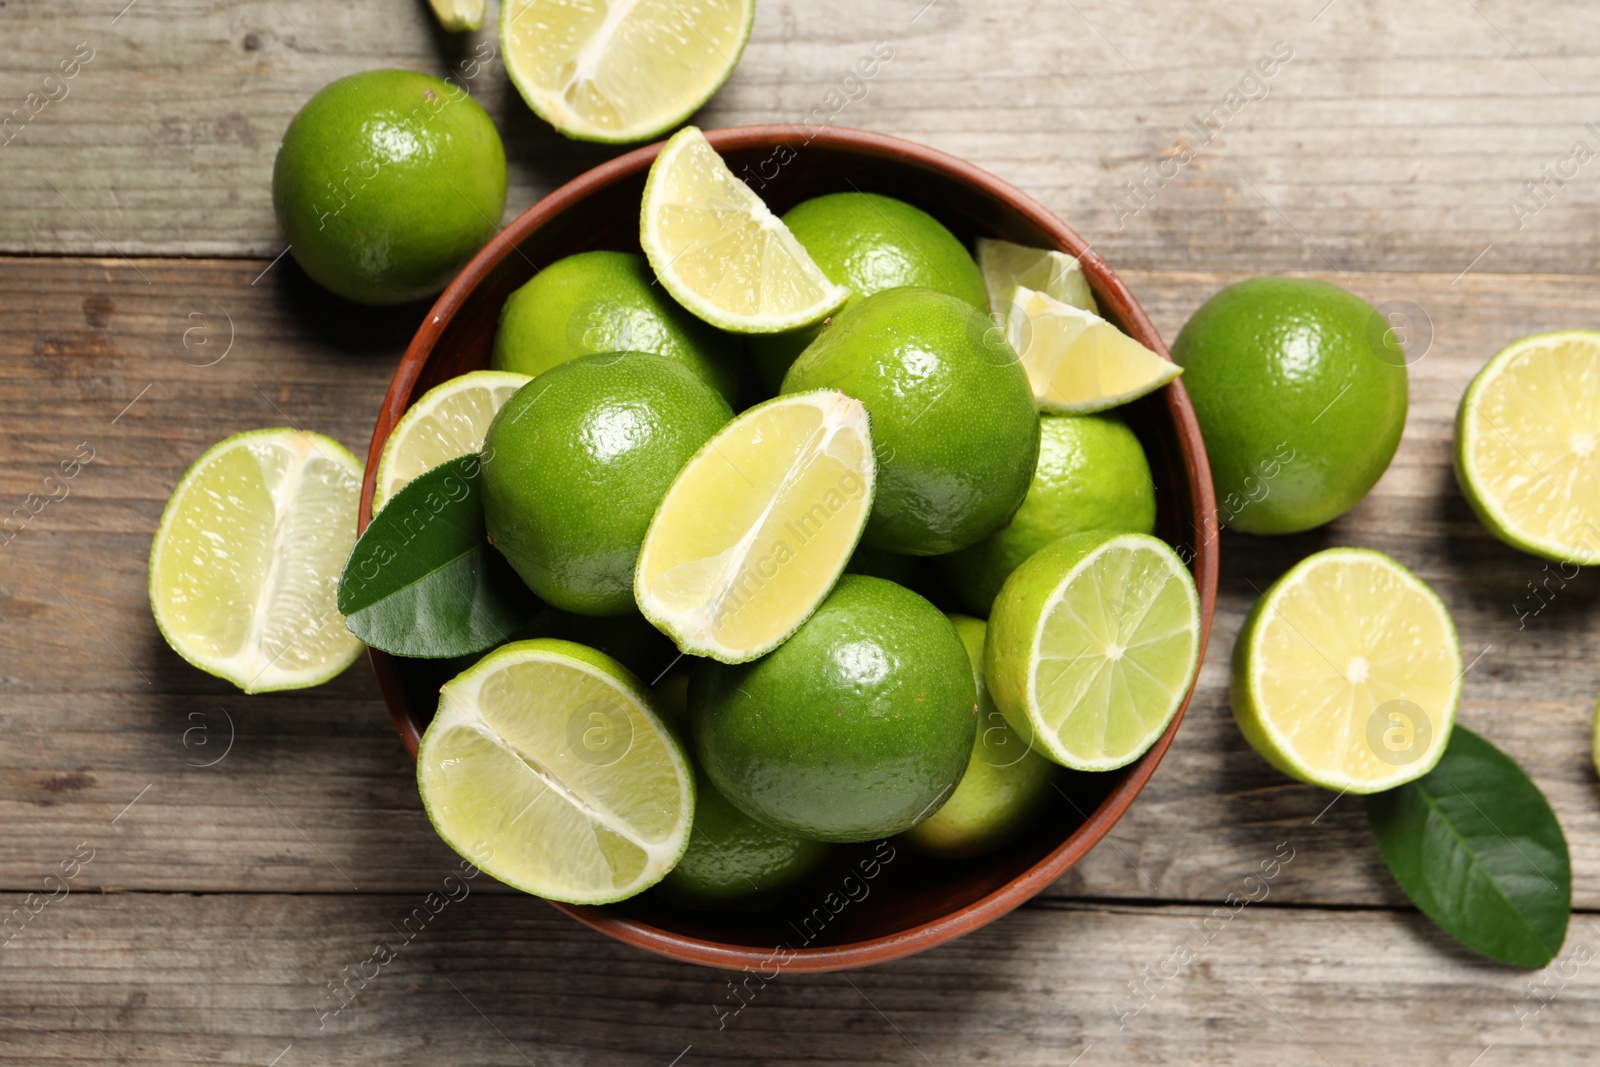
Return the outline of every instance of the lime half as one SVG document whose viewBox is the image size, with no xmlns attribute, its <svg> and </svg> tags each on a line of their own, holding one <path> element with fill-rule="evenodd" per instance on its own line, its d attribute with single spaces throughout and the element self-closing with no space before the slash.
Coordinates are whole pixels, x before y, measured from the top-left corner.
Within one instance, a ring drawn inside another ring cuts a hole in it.
<svg viewBox="0 0 1600 1067">
<path fill-rule="evenodd" d="M 1088 771 L 1111 770 L 1133 762 L 1156 742 L 1180 709 L 1198 668 L 1201 622 L 1199 601 L 1193 579 L 1175 552 L 1162 541 L 1145 534 L 1093 531 L 1062 537 L 1031 556 L 1007 580 L 995 602 L 985 644 L 985 673 L 992 697 L 1009 724 L 1036 749 L 1067 768 Z"/>
<path fill-rule="evenodd" d="M 1600 355 L 1600 331 L 1575 330 L 1525 338 L 1496 355 L 1476 377 L 1464 396 L 1456 423 L 1455 462 L 1458 480 L 1468 501 L 1489 530 L 1510 545 L 1543 558 L 1586 566 L 1600 564 Z"/>
<path fill-rule="evenodd" d="M 379 510 L 392 495 L 411 480 L 449 460 L 480 450 L 495 415 L 508 399 L 532 378 L 525 374 L 500 371 L 474 371 L 449 380 L 426 392 L 401 418 L 389 436 L 379 461 L 373 498 L 373 511 Z"/>
<path fill-rule="evenodd" d="M 657 277 L 672 296 L 694 315 L 717 327 L 736 333 L 775 333 L 814 324 L 843 306 L 851 291 L 829 279 L 784 224 L 727 166 L 696 127 L 685 127 L 667 142 L 649 171 L 642 207 L 641 244 Z"/>
<path fill-rule="evenodd" d="M 535 639 L 502 646 L 442 687 L 439 708 L 419 745 L 417 774 L 423 804 L 437 832 L 458 853 L 509 886 L 550 899 L 583 904 L 607 903 L 635 895 L 659 881 L 683 854 L 689 840 L 695 797 L 692 771 L 680 745 L 650 705 L 643 686 L 625 667 L 599 651 L 559 639 Z"/>
<path fill-rule="evenodd" d="M 1019 354 L 1040 409 L 1053 413 L 1080 414 L 1102 411 L 1139 398 L 1163 386 L 1181 374 L 1181 368 L 1130 337 L 1098 315 L 1063 302 L 1041 292 L 1019 287 L 1014 291 L 1007 321 L 1007 338 Z"/>
<path fill-rule="evenodd" d="M 364 646 L 349 632 L 336 606 L 338 580 L 354 545 L 362 466 L 348 450 L 329 437 L 290 429 L 265 429 L 229 437 L 204 453 L 180 480 L 161 517 L 149 560 L 149 594 L 154 617 L 169 645 L 188 662 L 251 693 L 310 687 L 334 678 L 351 664 Z"/>
<path fill-rule="evenodd" d="M 1032 248 L 1006 241 L 979 237 L 976 244 L 976 260 L 983 278 L 992 312 L 1004 315 L 1010 310 L 1013 294 L 1019 286 L 1046 294 L 1055 300 L 1097 314 L 1098 308 L 1091 288 L 1078 258 L 1061 251 Z"/>
<path fill-rule="evenodd" d="M 605 4 L 588 0 L 502 0 L 500 39 L 508 74 L 528 105 L 560 132 L 575 139 L 613 144 L 653 139 L 679 125 L 710 98 L 732 73 L 746 44 L 754 16 L 755 0 L 616 0 Z"/>
<path fill-rule="evenodd" d="M 724 427 L 682 468 L 659 505 L 642 545 L 635 575 L 634 595 L 643 614 L 686 652 L 735 664 L 757 658 L 781 643 L 801 625 L 829 593 L 855 550 L 874 500 L 875 464 L 866 410 L 860 402 L 832 389 L 783 396 L 755 407 Z"/>
<path fill-rule="evenodd" d="M 1446 746 L 1460 700 L 1462 665 L 1455 629 L 1445 606 L 1427 585 L 1393 559 L 1368 549 L 1336 548 L 1314 554 L 1290 570 L 1263 595 L 1247 619 L 1234 649 L 1231 699 L 1235 717 L 1246 739 L 1268 762 L 1293 778 L 1330 789 L 1362 794 L 1380 792 L 1419 778 L 1436 765 Z"/>
</svg>

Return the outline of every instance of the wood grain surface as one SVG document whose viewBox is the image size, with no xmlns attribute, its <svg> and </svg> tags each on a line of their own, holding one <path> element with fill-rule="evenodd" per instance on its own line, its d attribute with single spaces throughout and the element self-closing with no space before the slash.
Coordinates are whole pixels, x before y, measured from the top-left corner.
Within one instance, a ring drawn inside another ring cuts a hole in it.
<svg viewBox="0 0 1600 1067">
<path fill-rule="evenodd" d="M 1600 950 L 1600 789 L 1587 750 L 1599 682 L 1600 579 L 1587 571 L 1564 585 L 1481 530 L 1454 486 L 1447 453 L 1460 390 L 1501 345 L 1538 330 L 1600 325 L 1600 161 L 1552 182 L 1581 140 L 1600 153 L 1599 9 L 1575 0 L 1516 5 L 1505 0 L 1153 2 L 1132 11 L 1104 0 L 819 0 L 763 3 L 740 71 L 697 121 L 706 126 L 804 120 L 879 129 L 942 147 L 1010 179 L 1078 227 L 1123 276 L 1168 339 L 1216 288 L 1253 272 L 1305 271 L 1363 294 L 1405 327 L 1412 364 L 1410 421 L 1395 464 L 1364 503 L 1328 528 L 1281 540 L 1225 533 L 1216 628 L 1195 701 L 1169 757 L 1107 841 L 1038 900 L 1002 922 L 925 956 L 847 976 L 779 976 L 734 1017 L 728 977 L 638 955 L 482 878 L 366 984 L 348 979 L 455 864 L 420 812 L 411 769 L 363 663 L 316 691 L 247 698 L 182 663 L 158 637 L 145 602 L 145 560 L 160 511 L 183 469 L 225 434 L 287 424 L 328 433 L 363 455 L 390 372 L 425 309 L 368 312 L 324 295 L 279 251 L 267 187 L 279 133 L 303 100 L 339 73 L 398 65 L 462 76 L 502 129 L 512 164 L 509 216 L 612 151 L 566 142 L 526 112 L 492 55 L 493 30 L 453 40 L 433 29 L 422 0 L 96 0 L 7 0 L 0 21 L 0 514 L 22 507 L 64 460 L 94 457 L 0 546 L 0 920 L 78 849 L 93 849 L 66 896 L 0 937 L 0 1063 L 641 1063 L 1354 1064 L 1593 1063 L 1600 1006 L 1588 945 Z M 1228 712 L 1226 663 L 1238 625 L 1259 591 L 1307 552 L 1357 544 L 1390 552 L 1438 589 L 1457 622 L 1469 668 L 1460 719 L 1509 751 L 1545 790 L 1569 836 L 1578 909 L 1563 962 L 1532 975 L 1474 959 L 1404 905 L 1371 842 L 1360 803 L 1289 782 L 1248 750 Z M 1196 924 L 1283 842 L 1295 852 L 1266 899 L 1208 938 Z M 84 41 L 93 52 L 59 97 L 31 111 L 25 102 Z M 895 55 L 869 83 L 846 82 L 853 61 L 881 40 Z M 1156 975 L 1183 938 L 1205 947 L 1181 974 Z M 336 1015 L 328 981 L 361 991 Z M 1286 48 L 1271 77 L 1246 75 Z M 1220 131 L 1186 125 L 1206 112 Z"/>
<path fill-rule="evenodd" d="M 0 1041 L 7 1061 L 32 1063 L 293 1064 L 566 1064 L 655 1067 L 676 1063 L 1105 1065 L 1135 1063 L 1337 1064 L 1341 1067 L 1464 1067 L 1471 1062 L 1583 1067 L 1592 1064 L 1600 918 L 1579 917 L 1560 961 L 1537 979 L 1469 957 L 1412 913 L 1248 908 L 1224 923 L 1204 908 L 1040 903 L 934 952 L 860 972 L 732 976 L 640 954 L 570 922 L 534 900 L 470 893 L 423 922 L 401 926 L 423 902 L 421 893 L 384 895 L 69 896 L 41 912 L 6 952 L 9 972 L 31 978 L 0 983 Z M 1183 968 L 1172 961 L 1180 945 L 1195 953 Z"/>
<path fill-rule="evenodd" d="M 743 63 L 698 121 L 707 126 L 812 120 L 904 134 L 969 159 L 1026 189 L 1086 234 L 1117 267 L 1165 268 L 1460 271 L 1478 257 L 1483 270 L 1581 272 L 1598 267 L 1599 163 L 1562 167 L 1580 138 L 1600 152 L 1595 67 L 1600 51 L 1600 9 L 1584 0 L 1418 0 L 1400 6 L 1380 0 L 1169 0 L 1132 6 L 1104 0 L 763 0 Z M 498 121 L 511 159 L 510 217 L 549 189 L 612 153 L 559 138 L 521 105 L 498 60 L 492 27 L 456 40 L 433 29 L 423 0 L 134 0 L 39 0 L 11 0 L 1 12 L 7 47 L 0 51 L 0 113 L 22 104 L 82 41 L 94 57 L 0 149 L 0 251 L 273 257 L 282 246 L 273 229 L 268 186 L 273 155 L 286 122 L 311 93 L 338 75 L 391 65 L 457 75 Z M 1536 216 L 1522 218 L 1507 205 L 1549 166 L 1557 176 Z M 851 81 L 853 65 L 881 40 L 895 51 L 874 79 Z M 1255 64 L 1278 49 L 1291 55 L 1264 79 Z M 1161 166 L 1186 144 L 1196 157 L 1185 167 Z M 1146 186 L 1146 196 L 1128 200 L 1127 183 Z"/>
</svg>

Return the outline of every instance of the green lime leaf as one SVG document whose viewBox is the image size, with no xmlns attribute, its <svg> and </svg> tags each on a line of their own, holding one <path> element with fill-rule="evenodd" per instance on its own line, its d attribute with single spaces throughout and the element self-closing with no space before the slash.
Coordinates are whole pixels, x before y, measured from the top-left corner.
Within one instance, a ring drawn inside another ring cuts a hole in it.
<svg viewBox="0 0 1600 1067">
<path fill-rule="evenodd" d="M 1559 953 L 1567 931 L 1571 905 L 1571 866 L 1564 834 L 1544 795 L 1513 761 L 1485 739 L 1457 724 L 1440 763 L 1424 777 L 1393 790 L 1366 797 L 1369 821 L 1388 867 L 1410 900 L 1447 933 L 1489 958 L 1529 968 L 1542 967 Z"/>
<path fill-rule="evenodd" d="M 482 652 L 509 639 L 537 610 L 538 602 L 487 539 L 479 486 L 480 456 L 472 453 L 443 463 L 402 487 L 380 510 L 355 545 L 341 578 L 337 604 L 350 630 L 369 645 L 393 654 L 424 658 L 445 658 Z"/>
</svg>

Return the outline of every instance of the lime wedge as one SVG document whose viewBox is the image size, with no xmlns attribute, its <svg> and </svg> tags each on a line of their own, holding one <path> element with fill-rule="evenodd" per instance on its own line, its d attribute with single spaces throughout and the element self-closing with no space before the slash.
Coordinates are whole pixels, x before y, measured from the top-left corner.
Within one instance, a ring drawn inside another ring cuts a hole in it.
<svg viewBox="0 0 1600 1067">
<path fill-rule="evenodd" d="M 1005 316 L 1011 307 L 1013 293 L 1019 287 L 1041 292 L 1061 302 L 1094 313 L 1098 309 L 1091 287 L 1078 259 L 1063 251 L 1032 248 L 1007 241 L 979 237 L 976 243 L 976 260 L 983 278 L 993 312 Z"/>
<path fill-rule="evenodd" d="M 1019 354 L 1041 410 L 1057 413 L 1080 414 L 1102 411 L 1139 398 L 1163 386 L 1181 374 L 1181 368 L 1130 337 L 1094 313 L 1060 301 L 1044 293 L 1021 287 L 1014 290 L 1007 320 L 1007 338 Z"/>
<path fill-rule="evenodd" d="M 509 886 L 550 899 L 583 904 L 610 903 L 637 894 L 662 879 L 688 847 L 695 797 L 692 770 L 681 746 L 651 706 L 641 683 L 621 664 L 594 649 L 557 639 L 536 639 L 504 645 L 446 684 L 419 748 L 417 770 L 421 800 L 438 834 L 458 853 Z"/>
<path fill-rule="evenodd" d="M 327 436 L 288 429 L 266 429 L 231 436 L 205 452 L 181 478 L 163 512 L 149 557 L 149 594 L 155 621 L 170 646 L 188 662 L 251 693 L 310 687 L 334 678 L 351 664 L 364 646 L 348 630 L 336 607 L 338 580 L 355 541 L 362 466 L 346 448 Z"/>
<path fill-rule="evenodd" d="M 735 68 L 749 36 L 756 0 L 615 0 L 606 4 L 573 0 L 503 0 L 499 33 L 505 64 L 514 84 L 532 110 L 569 138 L 608 143 L 638 142 L 660 136 L 682 123 L 720 88 Z"/>
<path fill-rule="evenodd" d="M 784 224 L 727 166 L 696 127 L 685 127 L 666 143 L 650 170 L 642 203 L 641 244 L 659 281 L 688 310 L 710 324 L 736 333 L 774 333 L 814 324 L 841 308 L 851 291 L 830 281 Z"/>
<path fill-rule="evenodd" d="M 1193 579 L 1175 552 L 1162 541 L 1144 534 L 1092 531 L 1063 537 L 1035 553 L 1009 576 L 994 604 L 985 645 L 985 673 L 993 699 L 1012 729 L 1057 763 L 1076 770 L 1104 771 L 1130 764 L 1154 744 L 1181 708 L 1198 667 L 1201 621 L 1199 602 Z"/>
<path fill-rule="evenodd" d="M 373 498 L 373 511 L 379 510 L 395 492 L 416 477 L 449 460 L 480 450 L 492 419 L 508 399 L 532 378 L 524 374 L 500 371 L 474 371 L 449 380 L 428 391 L 405 413 L 391 432 L 379 460 Z"/>
<path fill-rule="evenodd" d="M 1528 337 L 1499 352 L 1480 372 L 1466 392 L 1457 415 L 1454 465 L 1464 495 L 1487 528 L 1506 543 L 1542 558 L 1585 566 L 1600 564 L 1600 356 L 1600 331 L 1575 330 Z"/>
<path fill-rule="evenodd" d="M 1235 717 L 1246 739 L 1268 762 L 1293 778 L 1329 789 L 1361 794 L 1385 791 L 1420 777 L 1436 765 L 1446 746 L 1460 698 L 1462 666 L 1455 629 L 1445 606 L 1427 585 L 1393 559 L 1368 549 L 1336 548 L 1314 554 L 1290 570 L 1263 595 L 1245 622 L 1234 649 L 1231 697 Z"/>
<path fill-rule="evenodd" d="M 431 6 L 442 28 L 452 33 L 481 28 L 486 12 L 487 0 L 430 0 Z"/>
<path fill-rule="evenodd" d="M 644 540 L 635 574 L 635 597 L 643 614 L 687 653 L 735 664 L 757 658 L 781 643 L 808 618 L 833 587 L 857 545 L 873 503 L 875 464 L 866 410 L 860 402 L 832 389 L 781 396 L 749 410 L 718 432 L 679 473 L 659 505 Z"/>
</svg>

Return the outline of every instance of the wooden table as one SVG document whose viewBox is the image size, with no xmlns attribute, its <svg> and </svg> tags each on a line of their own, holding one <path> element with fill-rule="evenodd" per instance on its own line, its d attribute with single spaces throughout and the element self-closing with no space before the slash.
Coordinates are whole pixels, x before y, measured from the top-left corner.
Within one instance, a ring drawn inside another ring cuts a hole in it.
<svg viewBox="0 0 1600 1067">
<path fill-rule="evenodd" d="M 1232 0 L 984 0 L 763 0 L 743 65 L 699 121 L 705 126 L 808 120 L 894 132 L 970 158 L 1041 199 L 1086 235 L 1127 280 L 1166 337 L 1218 286 L 1248 273 L 1303 272 L 1330 279 L 1410 319 L 1412 405 L 1394 466 L 1366 501 L 1327 529 L 1275 541 L 1225 534 L 1223 581 L 1210 652 L 1179 740 L 1139 801 L 1100 848 L 1031 905 L 954 945 L 861 973 L 782 977 L 719 1030 L 728 976 L 647 957 L 576 926 L 539 902 L 476 881 L 335 1015 L 331 993 L 455 866 L 421 814 L 411 773 L 364 663 L 313 691 L 248 698 L 181 663 L 156 634 L 145 599 L 145 555 L 162 506 L 181 472 L 209 443 L 246 428 L 291 424 L 332 434 L 363 455 L 386 382 L 418 316 L 362 311 L 323 295 L 280 252 L 267 192 L 274 148 L 291 114 L 334 76 L 384 65 L 457 72 L 493 35 L 454 41 L 433 28 L 420 0 L 12 0 L 0 4 L 0 110 L 21 107 L 0 135 L 0 507 L 20 507 L 62 460 L 94 457 L 0 552 L 0 915 L 74 865 L 70 892 L 9 929 L 0 957 L 0 1063 L 474 1064 L 921 1063 L 1073 1064 L 1594 1064 L 1600 1036 L 1600 926 L 1600 792 L 1588 754 L 1600 615 L 1600 577 L 1587 572 L 1565 583 L 1484 533 L 1452 484 L 1447 453 L 1460 389 L 1500 346 L 1534 331 L 1600 324 L 1600 162 L 1573 162 L 1575 141 L 1600 152 L 1600 10 L 1584 0 Z M 1372 545 L 1416 569 L 1449 603 L 1470 663 L 1460 718 L 1510 752 L 1544 789 L 1566 828 L 1577 878 L 1566 965 L 1533 975 L 1474 958 L 1404 904 L 1373 847 L 1359 802 L 1289 782 L 1247 749 L 1227 711 L 1226 657 L 1254 593 L 1306 553 L 1328 545 Z M 527 112 L 493 60 L 467 80 L 501 127 L 512 162 L 508 217 L 612 152 L 563 141 Z M 1283 842 L 1295 855 L 1263 900 L 1232 919 L 1176 974 L 1162 961 Z M 864 84 L 850 69 L 881 40 L 894 55 Z M 1271 79 L 1248 75 L 1273 50 L 1291 53 Z M 77 56 L 73 79 L 45 78 Z"/>
</svg>

